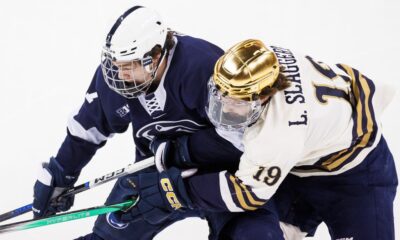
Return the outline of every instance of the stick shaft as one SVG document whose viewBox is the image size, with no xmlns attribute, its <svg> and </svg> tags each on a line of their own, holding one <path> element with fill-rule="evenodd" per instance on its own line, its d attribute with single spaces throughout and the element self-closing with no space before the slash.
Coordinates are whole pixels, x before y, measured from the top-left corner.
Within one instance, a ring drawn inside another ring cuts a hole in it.
<svg viewBox="0 0 400 240">
<path fill-rule="evenodd" d="M 132 200 L 129 200 L 121 203 L 105 206 L 95 207 L 66 213 L 43 218 L 24 221 L 8 224 L 0 226 L 0 234 L 17 231 L 46 226 L 80 219 L 95 216 L 129 208 L 136 204 L 136 201 Z"/>
<path fill-rule="evenodd" d="M 154 157 L 151 157 L 144 160 L 129 165 L 125 167 L 99 177 L 92 180 L 71 188 L 58 197 L 63 197 L 80 193 L 113 180 L 126 175 L 142 170 L 146 168 L 154 165 Z M 10 211 L 0 215 L 0 222 L 16 217 L 31 211 L 32 209 L 32 204 L 28 204 L 21 207 Z"/>
</svg>

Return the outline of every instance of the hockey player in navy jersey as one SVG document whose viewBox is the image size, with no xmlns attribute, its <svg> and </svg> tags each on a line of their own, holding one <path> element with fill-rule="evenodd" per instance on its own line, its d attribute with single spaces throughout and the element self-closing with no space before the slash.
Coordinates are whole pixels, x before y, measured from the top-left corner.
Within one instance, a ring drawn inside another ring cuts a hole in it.
<svg viewBox="0 0 400 240">
<path fill-rule="evenodd" d="M 115 23 L 107 36 L 106 43 L 103 49 L 101 62 L 87 91 L 85 101 L 79 110 L 68 122 L 67 135 L 58 152 L 48 163 L 44 163 L 42 171 L 34 187 L 33 209 L 35 217 L 45 216 L 69 209 L 73 203 L 73 197 L 55 198 L 65 189 L 74 185 L 82 169 L 91 159 L 99 148 L 103 147 L 108 139 L 115 134 L 125 132 L 132 123 L 137 162 L 154 155 L 161 174 L 154 169 L 148 169 L 139 174 L 129 175 L 118 180 L 106 202 L 110 204 L 134 197 L 140 198 L 137 205 L 128 211 L 99 217 L 96 222 L 92 233 L 78 239 L 85 240 L 106 240 L 151 239 L 168 225 L 190 216 L 205 217 L 209 220 L 212 232 L 210 238 L 217 237 L 219 230 L 230 216 L 225 217 L 224 213 L 209 213 L 199 205 L 191 202 L 192 196 L 198 188 L 209 188 L 207 184 L 202 183 L 190 192 L 189 178 L 184 180 L 181 171 L 176 168 L 166 168 L 167 161 L 174 160 L 168 164 L 191 170 L 197 168 L 200 175 L 214 171 L 228 170 L 233 173 L 237 168 L 241 153 L 240 146 L 233 146 L 238 142 L 226 140 L 227 136 L 222 132 L 217 132 L 208 119 L 205 109 L 207 101 L 207 85 L 216 61 L 224 53 L 221 49 L 206 41 L 188 36 L 180 35 L 168 30 L 159 15 L 148 8 L 136 6 L 124 13 Z M 276 235 L 270 235 L 264 239 L 281 239 L 282 235 L 278 222 L 268 210 L 259 210 L 262 220 L 271 221 Z M 219 199 L 207 198 L 205 193 L 204 201 L 212 202 Z M 255 235 L 263 229 L 251 231 Z"/>
<path fill-rule="evenodd" d="M 312 236 L 320 222 L 325 222 L 332 239 L 377 239 L 394 240 L 393 203 L 398 182 L 393 157 L 381 132 L 380 116 L 394 95 L 393 88 L 375 83 L 355 69 L 343 64 L 330 65 L 279 47 L 267 47 L 259 40 L 247 40 L 237 44 L 227 51 L 217 62 L 212 79 L 209 84 L 209 101 L 207 109 L 208 116 L 217 129 L 235 132 L 243 132 L 244 153 L 241 157 L 238 171 L 233 175 L 226 171 L 191 177 L 189 192 L 196 191 L 192 198 L 193 205 L 237 211 L 253 210 L 264 207 L 264 203 L 273 199 L 278 206 L 280 218 L 290 230 L 285 233 L 288 239 L 301 239 L 307 235 Z M 244 221 L 233 221 L 226 227 L 228 238 L 239 232 L 231 229 L 239 229 Z M 197 182 L 206 181 L 211 187 L 214 178 L 216 188 L 203 189 L 194 187 Z M 209 198 L 216 199 L 211 203 L 195 197 L 201 195 L 201 191 L 206 191 Z"/>
</svg>

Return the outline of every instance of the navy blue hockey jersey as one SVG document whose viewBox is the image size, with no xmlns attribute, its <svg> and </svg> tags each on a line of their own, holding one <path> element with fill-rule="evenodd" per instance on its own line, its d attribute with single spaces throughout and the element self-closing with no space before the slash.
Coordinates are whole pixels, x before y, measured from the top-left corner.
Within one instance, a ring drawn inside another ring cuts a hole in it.
<svg viewBox="0 0 400 240">
<path fill-rule="evenodd" d="M 177 44 L 170 52 L 165 73 L 158 87 L 153 93 L 133 99 L 127 99 L 119 95 L 108 87 L 105 82 L 100 67 L 96 71 L 85 97 L 85 101 L 78 112 L 68 122 L 67 135 L 56 157 L 67 173 L 77 173 L 88 163 L 98 149 L 104 145 L 109 137 L 116 133 L 125 132 L 131 123 L 133 127 L 133 136 L 136 148 L 136 161 L 149 157 L 153 155 L 149 148 L 149 144 L 154 137 L 172 138 L 182 135 L 190 134 L 189 141 L 189 150 L 193 160 L 208 170 L 236 169 L 241 153 L 229 142 L 219 136 L 215 131 L 212 124 L 208 121 L 205 111 L 205 106 L 207 99 L 207 83 L 212 74 L 215 62 L 224 53 L 221 49 L 214 45 L 203 40 L 185 36 L 174 36 Z"/>
</svg>

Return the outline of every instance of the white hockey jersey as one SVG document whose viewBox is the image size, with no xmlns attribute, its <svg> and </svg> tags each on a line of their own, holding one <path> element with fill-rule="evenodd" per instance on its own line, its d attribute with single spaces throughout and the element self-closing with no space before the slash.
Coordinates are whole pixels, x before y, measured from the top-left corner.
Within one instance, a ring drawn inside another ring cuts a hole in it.
<svg viewBox="0 0 400 240">
<path fill-rule="evenodd" d="M 212 210 L 238 212 L 248 210 L 254 210 L 264 205 L 274 194 L 285 177 L 290 173 L 302 177 L 337 175 L 349 170 L 361 163 L 365 158 L 376 146 L 381 138 L 381 128 L 379 119 L 384 109 L 392 99 L 395 92 L 393 88 L 385 85 L 377 86 L 369 79 L 358 71 L 344 64 L 329 66 L 308 56 L 297 55 L 287 49 L 276 47 L 270 47 L 276 54 L 280 64 L 286 68 L 283 72 L 292 84 L 288 89 L 276 93 L 270 100 L 257 122 L 245 130 L 244 137 L 232 137 L 223 132 L 219 134 L 244 150 L 238 169 L 234 175 L 226 171 L 195 176 L 187 180 L 191 188 L 190 192 L 195 192 L 197 197 L 192 199 L 195 204 L 205 209 Z M 206 189 L 195 187 L 200 183 L 208 187 Z"/>
<path fill-rule="evenodd" d="M 337 175 L 356 167 L 375 148 L 381 137 L 380 115 L 394 96 L 394 89 L 384 85 L 378 86 L 355 69 L 343 64 L 338 64 L 330 66 L 306 56 L 297 55 L 285 48 L 271 47 L 276 54 L 281 65 L 286 68 L 283 72 L 292 83 L 288 89 L 277 93 L 270 99 L 259 120 L 245 131 L 242 142 L 238 143 L 238 138 L 233 139 L 234 145 L 244 149 L 237 172 L 234 175 L 226 171 L 210 174 L 214 176 L 197 176 L 189 179 L 189 184 L 193 186 L 197 183 L 202 183 L 208 186 L 207 190 L 191 187 L 198 196 L 204 195 L 209 198 L 195 197 L 194 201 L 197 205 L 210 210 L 227 210 L 235 212 L 247 210 L 254 210 L 262 206 L 266 201 L 272 197 L 285 177 L 290 173 L 301 177 Z M 219 133 L 222 137 L 229 138 L 223 134 Z M 209 179 L 217 181 L 217 185 Z"/>
<path fill-rule="evenodd" d="M 291 87 L 274 95 L 266 107 L 260 119 L 252 126 L 246 130 L 243 140 L 244 150 L 236 176 L 240 183 L 246 186 L 254 198 L 265 200 L 271 198 L 285 177 L 289 173 L 302 177 L 340 174 L 360 164 L 367 155 L 377 144 L 381 137 L 380 115 L 395 94 L 393 88 L 382 86 L 377 87 L 372 81 L 353 68 L 343 64 L 329 66 L 308 56 L 298 56 L 287 49 L 272 47 L 278 58 L 281 65 L 286 67 L 284 73 L 292 83 Z M 242 201 L 247 203 L 245 194 Z"/>
</svg>

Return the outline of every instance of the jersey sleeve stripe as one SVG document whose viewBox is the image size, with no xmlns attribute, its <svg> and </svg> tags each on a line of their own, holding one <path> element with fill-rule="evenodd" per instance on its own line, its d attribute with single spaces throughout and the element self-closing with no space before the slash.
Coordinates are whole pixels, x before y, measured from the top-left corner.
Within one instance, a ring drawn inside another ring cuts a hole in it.
<svg viewBox="0 0 400 240">
<path fill-rule="evenodd" d="M 250 206 L 251 205 L 247 203 L 243 194 L 242 189 L 238 183 L 236 181 L 235 177 L 234 177 L 230 175 L 229 178 L 230 182 L 232 185 L 234 189 L 234 191 L 232 195 L 234 196 L 239 204 L 238 206 L 244 209 L 245 210 L 255 210 L 258 208 Z"/>
<path fill-rule="evenodd" d="M 373 92 L 373 86 L 369 85 L 366 79 L 357 71 L 345 65 L 341 65 L 351 77 L 352 81 L 352 90 L 355 96 L 356 100 L 356 110 L 357 116 L 355 121 L 355 125 L 358 139 L 362 139 L 352 146 L 354 147 L 349 148 L 345 155 L 338 158 L 332 158 L 325 161 L 321 164 L 329 170 L 337 169 L 347 160 L 353 159 L 363 148 L 369 146 L 371 141 L 375 138 L 371 136 L 376 125 L 376 121 L 372 118 L 371 109 L 370 110 Z"/>
<path fill-rule="evenodd" d="M 68 122 L 67 127 L 70 133 L 74 136 L 98 145 L 107 140 L 108 138 L 101 133 L 96 127 L 93 127 L 89 129 L 85 129 L 78 121 L 73 118 L 75 117 L 71 117 Z"/>
<path fill-rule="evenodd" d="M 265 204 L 267 200 L 263 201 L 256 197 L 256 195 L 251 191 L 249 191 L 248 187 L 242 183 L 240 183 L 240 187 L 244 190 L 249 201 L 253 206 L 261 206 Z"/>
<path fill-rule="evenodd" d="M 234 212 L 241 212 L 244 210 L 241 208 L 237 207 L 237 206 L 234 202 L 231 192 L 229 188 L 226 176 L 227 171 L 223 171 L 219 173 L 219 180 L 221 195 L 221 197 L 229 211 Z"/>
<path fill-rule="evenodd" d="M 352 146 L 339 152 L 334 153 L 322 158 L 312 166 L 295 167 L 292 172 L 316 172 L 325 171 L 332 172 L 340 170 L 344 166 L 355 159 L 362 150 L 373 145 L 377 138 L 377 125 L 372 105 L 372 99 L 375 91 L 375 87 L 372 81 L 361 74 L 356 70 L 344 64 L 337 64 L 338 67 L 351 77 L 352 81 L 352 93 L 354 94 L 355 102 L 355 110 L 353 114 L 353 119 L 354 123 L 353 130 L 354 142 Z"/>
<path fill-rule="evenodd" d="M 261 199 L 256 196 L 255 193 L 248 189 L 251 188 L 242 183 L 240 179 L 232 175 L 226 171 L 224 171 L 219 174 L 220 189 L 221 191 L 221 196 L 227 207 L 231 212 L 237 212 L 245 210 L 255 210 L 261 206 L 265 204 L 266 200 Z"/>
</svg>

